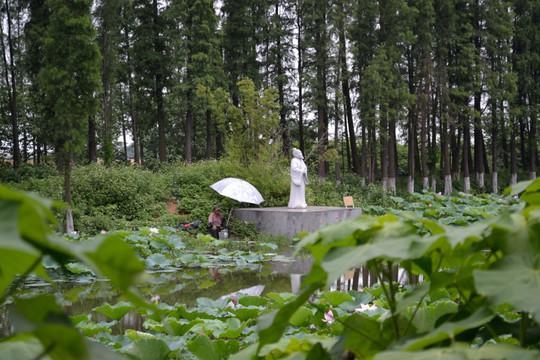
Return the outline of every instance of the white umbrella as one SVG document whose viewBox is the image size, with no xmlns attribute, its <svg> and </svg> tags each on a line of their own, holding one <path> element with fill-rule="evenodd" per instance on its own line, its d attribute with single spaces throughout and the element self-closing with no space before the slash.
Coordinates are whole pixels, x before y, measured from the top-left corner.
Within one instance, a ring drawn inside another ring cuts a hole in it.
<svg viewBox="0 0 540 360">
<path fill-rule="evenodd" d="M 264 201 L 264 199 L 256 188 L 248 182 L 244 180 L 236 178 L 226 178 L 217 182 L 210 186 L 210 187 L 216 191 L 221 195 L 231 198 L 240 202 L 252 203 L 257 205 Z"/>
</svg>

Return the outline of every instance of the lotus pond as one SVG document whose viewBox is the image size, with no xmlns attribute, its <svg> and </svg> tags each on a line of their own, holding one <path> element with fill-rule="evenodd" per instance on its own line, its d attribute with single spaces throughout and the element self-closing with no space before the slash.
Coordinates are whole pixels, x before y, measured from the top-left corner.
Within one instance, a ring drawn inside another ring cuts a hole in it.
<svg viewBox="0 0 540 360">
<path fill-rule="evenodd" d="M 279 254 L 272 252 L 279 247 L 272 243 L 262 243 L 246 242 L 236 247 L 249 248 L 256 251 L 236 250 L 230 251 L 222 248 L 228 241 L 216 240 L 205 235 L 198 234 L 197 238 L 208 246 L 204 251 L 187 250 L 179 232 L 173 228 L 160 229 L 150 228 L 131 232 L 124 231 L 115 233 L 129 243 L 146 265 L 147 271 L 137 282 L 137 294 L 157 304 L 183 304 L 189 308 L 195 307 L 199 298 L 218 299 L 229 294 L 241 293 L 261 296 L 270 293 L 294 292 L 297 282 L 295 273 L 308 274 L 312 260 L 308 258 L 294 257 L 290 248 Z M 48 271 L 51 282 L 35 275 L 28 276 L 17 294 L 18 297 L 32 297 L 40 295 L 52 295 L 68 315 L 74 317 L 90 313 L 93 323 L 104 323 L 112 319 L 98 310 L 100 306 L 126 302 L 122 295 L 109 280 L 99 277 L 91 270 L 80 262 L 68 263 L 64 270 L 49 257 L 44 257 L 43 264 Z M 107 330 L 114 334 L 122 334 L 127 330 L 144 331 L 148 330 L 143 326 L 146 317 L 131 309 L 115 323 L 107 325 Z M 0 311 L 0 338 L 10 336 L 12 332 L 10 315 L 14 307 L 9 300 Z M 66 239 L 73 242 L 89 242 L 102 240 L 106 233 L 93 238 L 85 238 L 76 234 L 65 235 Z"/>
<path fill-rule="evenodd" d="M 391 212 L 379 217 L 366 216 L 327 226 L 302 238 L 295 246 L 296 251 L 309 250 L 310 258 L 293 258 L 274 243 L 241 241 L 225 243 L 203 235 L 197 236 L 196 248 L 172 228 L 107 233 L 88 239 L 67 235 L 67 241 L 46 236 L 38 231 L 27 231 L 25 225 L 39 223 L 43 207 L 35 198 L 18 194 L 4 205 L 6 210 L 24 208 L 36 211 L 3 211 L 9 217 L 0 221 L 12 242 L 0 254 L 0 288 L 4 294 L 2 321 L 5 339 L 0 340 L 0 359 L 132 359 L 141 360 L 204 359 L 353 358 L 383 360 L 408 359 L 470 359 L 517 360 L 540 358 L 540 320 L 538 272 L 538 235 L 540 231 L 540 184 L 539 180 L 513 189 L 506 199 L 474 199 L 464 195 L 454 198 L 431 194 L 419 195 L 414 204 L 404 203 L 408 213 Z M 396 280 L 398 264 L 411 274 L 424 278 L 420 285 L 408 285 Z M 462 202 L 478 203 L 476 208 L 460 215 Z M 365 282 L 371 285 L 361 290 L 349 289 Z M 298 293 L 299 278 L 309 269 Z M 366 264 L 366 269 L 358 270 L 358 264 Z M 39 278 L 49 278 L 50 286 Z M 379 281 L 371 287 L 372 279 Z"/>
</svg>

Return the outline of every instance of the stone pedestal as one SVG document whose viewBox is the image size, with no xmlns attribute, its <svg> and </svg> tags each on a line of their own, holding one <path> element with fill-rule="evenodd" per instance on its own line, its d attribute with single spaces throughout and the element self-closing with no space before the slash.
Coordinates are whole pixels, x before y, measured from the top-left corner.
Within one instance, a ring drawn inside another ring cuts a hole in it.
<svg viewBox="0 0 540 360">
<path fill-rule="evenodd" d="M 258 230 L 263 233 L 274 234 L 281 234 L 291 238 L 301 231 L 311 232 L 316 230 L 325 225 L 338 223 L 346 219 L 359 217 L 362 213 L 362 209 L 358 208 L 332 207 L 320 207 L 310 206 L 305 209 L 290 209 L 286 207 L 262 208 L 241 208 L 232 210 L 232 215 L 238 219 L 246 222 L 253 223 Z"/>
</svg>

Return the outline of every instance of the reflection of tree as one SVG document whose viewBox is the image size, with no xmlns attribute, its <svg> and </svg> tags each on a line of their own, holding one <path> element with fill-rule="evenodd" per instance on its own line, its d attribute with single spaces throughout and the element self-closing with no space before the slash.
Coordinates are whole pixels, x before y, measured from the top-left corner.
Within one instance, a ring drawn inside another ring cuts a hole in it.
<svg viewBox="0 0 540 360">
<path fill-rule="evenodd" d="M 197 298 L 202 297 L 217 299 L 223 295 L 227 294 L 257 285 L 266 285 L 262 295 L 274 292 L 291 292 L 291 285 L 289 275 L 277 273 L 271 271 L 247 270 L 237 270 L 223 267 L 219 269 L 219 276 L 222 281 L 216 282 L 208 268 L 185 269 L 175 273 L 157 273 L 149 274 L 152 278 L 144 283 L 145 285 L 138 290 L 149 299 L 150 294 L 160 295 L 160 301 L 172 306 L 176 303 L 184 304 L 188 307 L 195 307 Z M 91 311 L 96 307 L 100 306 L 107 302 L 112 305 L 123 300 L 108 281 L 93 281 L 87 283 L 67 282 L 57 284 L 59 293 L 63 296 L 64 311 L 70 316 L 85 314 L 91 314 L 92 321 L 96 323 L 113 321 L 101 313 Z M 145 319 L 133 309 L 111 328 L 113 334 L 123 334 L 127 328 L 145 332 L 142 325 Z M 9 317 L 11 306 L 7 305 L 0 309 L 0 339 L 11 335 L 11 323 Z M 42 293 L 57 292 L 53 287 L 47 284 L 42 287 L 33 288 L 32 293 Z M 203 289 L 198 286 L 206 280 L 213 281 L 215 285 Z"/>
</svg>

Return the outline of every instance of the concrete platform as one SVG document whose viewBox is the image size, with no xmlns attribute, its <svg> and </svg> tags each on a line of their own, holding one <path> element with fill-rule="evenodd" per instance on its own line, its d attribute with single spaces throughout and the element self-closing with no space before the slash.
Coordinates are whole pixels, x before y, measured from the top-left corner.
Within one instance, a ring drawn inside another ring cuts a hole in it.
<svg viewBox="0 0 540 360">
<path fill-rule="evenodd" d="M 232 210 L 232 215 L 238 219 L 244 221 L 254 224 L 257 229 L 262 233 L 275 234 L 281 234 L 286 236 L 292 238 L 300 231 L 306 231 L 311 232 L 316 230 L 325 225 L 338 223 L 346 219 L 358 217 L 362 215 L 362 208 L 330 207 L 319 207 L 311 206 L 304 209 L 290 209 L 286 207 L 260 208 L 241 208 Z"/>
</svg>

